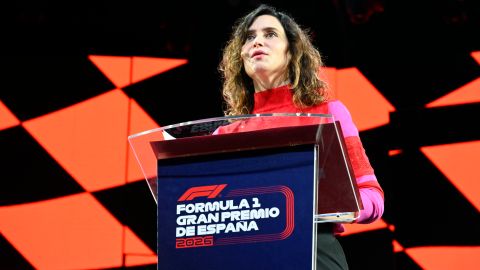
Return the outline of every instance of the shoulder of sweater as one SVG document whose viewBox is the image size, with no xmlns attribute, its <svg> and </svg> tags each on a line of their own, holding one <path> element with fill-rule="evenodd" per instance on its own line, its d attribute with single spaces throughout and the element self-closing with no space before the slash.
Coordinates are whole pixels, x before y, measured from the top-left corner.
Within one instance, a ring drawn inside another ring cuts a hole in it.
<svg viewBox="0 0 480 270">
<path fill-rule="evenodd" d="M 331 99 L 328 99 L 322 102 L 323 103 L 329 104 L 334 103 L 342 103 L 339 99 L 335 98 Z"/>
<path fill-rule="evenodd" d="M 324 104 L 328 106 L 328 110 L 332 112 L 333 113 L 344 113 L 348 111 L 347 107 L 346 106 L 343 102 L 338 99 L 330 99 L 324 102 Z"/>
</svg>

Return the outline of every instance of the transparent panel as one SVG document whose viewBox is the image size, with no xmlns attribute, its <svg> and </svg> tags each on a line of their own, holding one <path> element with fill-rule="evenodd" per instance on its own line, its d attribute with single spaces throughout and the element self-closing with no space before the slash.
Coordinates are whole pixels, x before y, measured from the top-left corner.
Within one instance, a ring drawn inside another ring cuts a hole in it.
<svg viewBox="0 0 480 270">
<path fill-rule="evenodd" d="M 252 150 L 257 149 L 294 146 L 304 144 L 311 144 L 315 149 L 315 166 L 316 170 L 314 179 L 316 188 L 312 193 L 314 197 L 316 222 L 347 222 L 356 219 L 361 206 L 356 185 L 347 156 L 339 123 L 334 121 L 332 115 L 320 114 L 259 114 L 205 119 L 170 125 L 129 136 L 128 140 L 133 150 L 154 198 L 158 204 L 157 185 L 161 180 L 157 174 L 157 160 L 164 159 L 227 152 Z M 353 211 L 350 207 L 352 203 L 358 206 Z M 240 132 L 242 136 L 231 136 Z M 343 193 L 349 196 L 338 196 Z M 344 183 L 339 186 L 338 182 Z"/>
</svg>

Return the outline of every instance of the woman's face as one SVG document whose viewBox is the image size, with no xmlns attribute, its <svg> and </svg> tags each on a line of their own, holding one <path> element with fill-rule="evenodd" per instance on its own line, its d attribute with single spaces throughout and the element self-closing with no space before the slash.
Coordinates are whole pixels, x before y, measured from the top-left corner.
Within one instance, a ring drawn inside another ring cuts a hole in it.
<svg viewBox="0 0 480 270">
<path fill-rule="evenodd" d="M 286 79 L 287 69 L 290 58 L 290 54 L 288 50 L 288 41 L 284 30 L 278 19 L 270 15 L 262 15 L 256 18 L 248 30 L 246 40 L 242 48 L 241 54 L 246 72 L 254 81 L 263 80 L 267 80 L 270 82 L 279 82 Z"/>
</svg>

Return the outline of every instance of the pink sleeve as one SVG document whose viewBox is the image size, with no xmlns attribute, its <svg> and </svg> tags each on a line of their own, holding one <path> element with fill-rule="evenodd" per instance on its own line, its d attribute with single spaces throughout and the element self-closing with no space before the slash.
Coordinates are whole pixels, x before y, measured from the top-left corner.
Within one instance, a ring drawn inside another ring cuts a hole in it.
<svg viewBox="0 0 480 270">
<path fill-rule="evenodd" d="M 334 116 L 334 120 L 340 121 L 341 126 L 347 148 L 348 155 L 352 165 L 364 208 L 361 212 L 357 223 L 370 223 L 380 218 L 384 211 L 384 196 L 383 191 L 377 180 L 364 149 L 360 139 L 358 130 L 354 123 L 348 110 L 342 102 L 336 100 L 329 103 L 329 111 Z"/>
<path fill-rule="evenodd" d="M 359 134 L 359 133 L 357 128 L 353 122 L 352 118 L 349 111 L 348 110 L 345 106 L 344 104 L 337 100 L 328 103 L 329 111 L 333 116 L 335 121 L 339 121 L 341 124 L 341 126 L 344 137 L 357 136 L 358 138 Z"/>
<path fill-rule="evenodd" d="M 364 209 L 360 212 L 360 216 L 357 220 L 356 223 L 368 224 L 376 220 L 380 219 L 383 214 L 384 208 L 384 200 L 382 195 L 376 189 L 364 188 L 359 189 Z"/>
</svg>

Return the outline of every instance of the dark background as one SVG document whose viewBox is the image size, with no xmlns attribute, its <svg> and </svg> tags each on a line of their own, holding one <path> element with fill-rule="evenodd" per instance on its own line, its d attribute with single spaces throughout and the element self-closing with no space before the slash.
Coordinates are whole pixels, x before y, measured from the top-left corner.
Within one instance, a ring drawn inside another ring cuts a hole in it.
<svg viewBox="0 0 480 270">
<path fill-rule="evenodd" d="M 480 114 L 480 103 L 425 109 L 426 104 L 441 97 L 480 76 L 479 64 L 470 56 L 473 51 L 480 51 L 480 1 L 468 0 L 417 1 L 357 0 L 324 0 L 312 1 L 298 0 L 294 1 L 265 1 L 292 15 L 300 25 L 310 29 L 314 43 L 323 55 L 326 66 L 340 68 L 357 67 L 395 108 L 388 124 L 361 133 L 364 144 L 387 198 L 384 222 L 395 225 L 395 230 L 383 229 L 340 238 L 352 269 L 421 269 L 405 252 L 393 252 L 392 243 L 394 239 L 406 248 L 420 246 L 480 246 L 480 221 L 478 212 L 448 181 L 418 149 L 423 146 L 480 140 L 480 130 L 475 120 Z M 257 6 L 261 1 L 223 1 L 100 1 L 90 2 L 19 1 L 5 5 L 2 13 L 6 21 L 2 30 L 3 72 L 0 99 L 20 121 L 26 121 L 72 105 L 112 89 L 114 85 L 103 76 L 88 59 L 88 55 L 139 56 L 189 59 L 187 64 L 122 89 L 126 94 L 137 101 L 160 126 L 186 121 L 222 115 L 221 84 L 217 66 L 234 21 Z M 152 250 L 156 249 L 154 226 L 143 225 L 155 222 L 153 214 L 138 213 L 133 217 L 123 213 L 125 196 L 117 196 L 120 189 L 131 197 L 129 211 L 144 210 L 142 203 L 148 204 L 151 198 L 144 198 L 145 182 L 99 192 L 95 195 L 119 220 L 128 225 Z M 16 186 L 2 179 L 2 206 L 80 192 L 80 187 L 68 185 L 61 189 L 45 189 L 43 195 L 21 194 Z M 4 130 L 0 132 L 2 147 L 7 151 L 31 151 L 38 145 L 27 146 L 30 139 L 21 137 L 18 131 Z M 7 250 L 5 260 L 0 254 L 0 264 L 31 267 L 5 238 L 0 238 L 0 250 Z M 387 150 L 402 149 L 402 154 L 390 157 Z M 6 179 L 13 177 L 15 169 L 5 171 Z M 440 218 L 453 216 L 461 218 L 447 219 L 429 226 Z M 52 173 L 60 183 L 67 176 Z M 20 142 L 18 146 L 10 144 L 13 140 Z"/>
<path fill-rule="evenodd" d="M 154 118 L 165 117 L 166 111 L 176 111 L 158 123 L 163 125 L 198 118 L 221 115 L 221 101 L 219 76 L 217 65 L 234 21 L 255 7 L 261 1 L 231 1 L 172 1 L 150 2 L 145 1 L 123 3 L 115 1 L 64 3 L 41 1 L 21 1 L 5 11 L 8 22 L 3 33 L 7 64 L 6 82 L 18 89 L 13 94 L 2 90 L 2 100 L 9 105 L 13 103 L 21 119 L 27 119 L 43 114 L 52 109 L 51 103 L 59 107 L 97 93 L 88 87 L 100 79 L 89 73 L 85 74 L 77 88 L 67 93 L 53 92 L 66 83 L 70 83 L 68 76 L 76 69 L 84 68 L 78 59 L 87 55 L 147 56 L 188 59 L 190 64 L 154 80 L 163 79 L 166 90 L 162 89 L 161 94 L 169 93 L 164 103 L 146 106 Z M 439 1 L 322 0 L 318 1 L 288 1 L 268 2 L 292 15 L 303 26 L 311 30 L 314 43 L 324 56 L 326 65 L 339 68 L 356 66 L 398 110 L 415 109 L 478 77 L 478 64 L 471 58 L 470 53 L 479 49 L 480 4 L 476 1 L 445 0 Z M 34 107 L 17 103 L 25 92 L 40 98 Z M 47 80 L 52 71 L 60 74 L 54 82 Z M 33 92 L 32 87 L 40 85 L 49 85 Z M 28 76 L 34 76 L 32 80 L 20 80 Z M 47 62 L 41 61 L 45 57 L 53 58 Z M 150 85 L 138 85 L 134 87 L 146 87 Z M 155 80 L 144 84 L 155 84 Z"/>
</svg>

